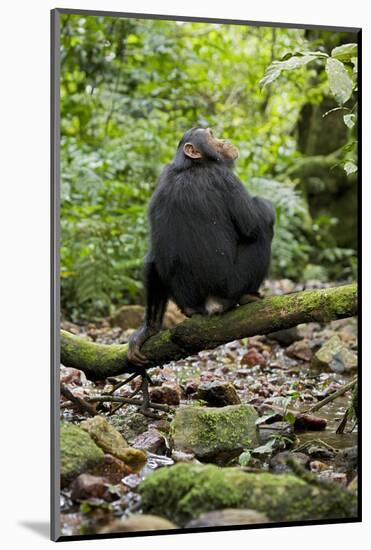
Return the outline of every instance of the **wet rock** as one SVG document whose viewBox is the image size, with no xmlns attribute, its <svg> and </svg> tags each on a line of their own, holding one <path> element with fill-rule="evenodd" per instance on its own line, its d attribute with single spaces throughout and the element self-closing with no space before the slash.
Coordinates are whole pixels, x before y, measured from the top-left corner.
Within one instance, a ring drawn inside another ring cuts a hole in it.
<svg viewBox="0 0 371 550">
<path fill-rule="evenodd" d="M 65 367 L 61 364 L 60 371 L 60 382 L 63 384 L 74 384 L 79 385 L 83 382 L 81 381 L 86 381 L 86 379 L 85 374 L 81 371 L 77 369 L 69 367 Z"/>
<path fill-rule="evenodd" d="M 334 335 L 316 352 L 312 359 L 311 366 L 316 369 L 323 370 L 329 370 L 338 373 L 350 372 L 357 369 L 357 355 L 346 347 L 338 335 Z"/>
<path fill-rule="evenodd" d="M 81 423 L 81 427 L 86 431 L 100 448 L 104 450 L 104 452 L 112 455 L 118 458 L 130 466 L 131 469 L 136 472 L 142 468 L 146 462 L 146 455 L 143 451 L 129 447 L 122 435 L 103 417 L 99 416 L 96 416 Z"/>
<path fill-rule="evenodd" d="M 195 455 L 192 453 L 187 453 L 180 451 L 173 450 L 171 456 L 175 463 L 176 462 L 180 462 L 191 463 L 195 461 Z"/>
<path fill-rule="evenodd" d="M 176 525 L 163 517 L 143 514 L 135 514 L 128 518 L 123 518 L 112 521 L 109 525 L 102 529 L 99 533 L 131 532 L 154 531 L 162 530 L 177 529 Z"/>
<path fill-rule="evenodd" d="M 306 442 L 297 449 L 308 455 L 312 458 L 323 460 L 330 460 L 334 458 L 336 454 L 336 450 L 321 440 L 319 439 L 314 439 Z"/>
<path fill-rule="evenodd" d="M 317 479 L 324 482 L 334 482 L 339 485 L 345 489 L 346 487 L 347 481 L 347 477 L 345 473 L 334 472 L 330 467 L 326 467 L 328 468 L 318 472 L 316 472 Z"/>
<path fill-rule="evenodd" d="M 301 336 L 298 333 L 297 327 L 292 327 L 292 328 L 276 331 L 268 334 L 269 339 L 276 341 L 283 346 L 287 346 L 291 345 L 294 341 L 300 340 Z"/>
<path fill-rule="evenodd" d="M 89 474 L 80 474 L 73 482 L 71 486 L 71 498 L 76 501 L 86 500 L 90 498 L 103 498 L 106 492 L 107 488 L 107 481 L 105 478 L 91 475 Z"/>
<path fill-rule="evenodd" d="M 166 404 L 172 406 L 176 406 L 180 404 L 181 394 L 181 389 L 179 384 L 167 382 L 158 387 L 150 388 L 150 400 L 155 403 Z"/>
<path fill-rule="evenodd" d="M 310 342 L 305 339 L 304 340 L 300 340 L 296 342 L 289 346 L 286 350 L 286 354 L 290 357 L 295 359 L 299 359 L 306 362 L 310 362 L 313 356 L 313 352 L 310 346 Z"/>
<path fill-rule="evenodd" d="M 266 360 L 262 354 L 254 348 L 251 348 L 247 353 L 243 355 L 240 361 L 240 365 L 257 366 L 255 365 L 265 366 L 266 362 Z"/>
<path fill-rule="evenodd" d="M 73 424 L 62 423 L 60 433 L 60 448 L 61 470 L 61 480 L 62 486 L 66 485 L 81 473 L 88 471 L 100 464 L 104 463 L 104 453 L 94 442 L 88 434 L 78 426 Z"/>
<path fill-rule="evenodd" d="M 203 514 L 198 518 L 191 521 L 186 524 L 184 528 L 211 527 L 227 525 L 237 525 L 260 524 L 269 523 L 267 516 L 254 510 L 226 508 L 227 509 L 214 511 Z"/>
<path fill-rule="evenodd" d="M 137 436 L 133 442 L 133 447 L 137 448 L 156 454 L 164 454 L 166 451 L 166 444 L 164 436 L 160 432 L 155 429 L 151 429 Z"/>
<path fill-rule="evenodd" d="M 248 405 L 232 405 L 220 408 L 189 406 L 178 408 L 171 425 L 170 436 L 172 447 L 176 450 L 193 453 L 197 458 L 220 459 L 238 454 L 246 447 L 257 442 L 256 428 L 255 423 L 258 417 L 257 413 L 253 407 Z"/>
<path fill-rule="evenodd" d="M 288 459 L 293 459 L 306 469 L 309 464 L 309 457 L 303 453 L 295 453 L 288 451 L 284 451 L 277 454 L 271 458 L 269 462 L 270 469 L 274 474 L 292 473 L 291 467 L 286 464 Z"/>
<path fill-rule="evenodd" d="M 130 443 L 136 438 L 136 436 L 148 430 L 148 426 L 150 422 L 150 420 L 142 414 L 137 412 L 136 410 L 131 410 L 129 409 L 125 411 L 125 415 L 112 415 L 110 418 L 110 423 L 123 435 L 124 439 Z"/>
<path fill-rule="evenodd" d="M 240 399 L 233 384 L 226 382 L 215 380 L 216 381 L 202 383 L 198 388 L 197 395 L 197 399 L 204 400 L 212 407 L 223 407 L 229 405 L 241 404 Z"/>
<path fill-rule="evenodd" d="M 169 468 L 162 468 L 145 478 L 139 486 L 144 513 L 160 514 L 182 527 L 203 513 L 228 508 L 249 509 L 264 513 L 271 521 L 295 521 L 321 519 L 354 518 L 357 514 L 357 500 L 355 495 L 335 484 L 328 485 L 322 488 L 319 484 L 309 483 L 292 475 L 277 475 L 269 473 L 249 473 L 236 468 L 222 468 L 212 465 L 177 464 Z"/>
<path fill-rule="evenodd" d="M 197 393 L 198 388 L 200 384 L 200 381 L 198 380 L 190 380 L 188 381 L 187 381 L 184 387 L 184 393 L 186 397 L 193 396 Z"/>
<path fill-rule="evenodd" d="M 126 464 L 121 460 L 109 454 L 104 454 L 104 464 L 99 466 L 91 471 L 96 475 L 101 475 L 105 477 L 111 484 L 116 484 L 120 482 L 122 478 L 128 475 L 132 474 L 133 470 Z"/>
<path fill-rule="evenodd" d="M 342 470 L 340 471 L 346 472 L 350 474 L 356 470 L 358 465 L 358 447 L 356 444 L 355 446 L 346 448 L 339 450 L 336 456 L 334 464 L 335 464 L 336 468 Z"/>
</svg>

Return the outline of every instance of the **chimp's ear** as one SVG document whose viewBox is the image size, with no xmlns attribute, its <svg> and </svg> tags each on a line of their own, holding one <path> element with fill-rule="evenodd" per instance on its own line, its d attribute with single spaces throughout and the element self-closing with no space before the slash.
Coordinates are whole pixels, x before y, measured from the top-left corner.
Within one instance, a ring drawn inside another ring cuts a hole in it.
<svg viewBox="0 0 371 550">
<path fill-rule="evenodd" d="M 202 154 L 198 150 L 192 143 L 188 142 L 184 144 L 183 150 L 184 154 L 190 158 L 194 159 L 198 159 L 202 158 Z"/>
</svg>

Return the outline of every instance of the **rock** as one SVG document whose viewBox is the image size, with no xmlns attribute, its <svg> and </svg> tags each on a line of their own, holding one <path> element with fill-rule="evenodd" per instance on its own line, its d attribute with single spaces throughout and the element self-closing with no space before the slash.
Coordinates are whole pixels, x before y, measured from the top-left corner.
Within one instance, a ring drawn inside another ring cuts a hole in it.
<svg viewBox="0 0 371 550">
<path fill-rule="evenodd" d="M 345 472 L 349 472 L 350 474 L 356 470 L 358 465 L 358 447 L 356 444 L 355 446 L 346 448 L 339 450 L 335 458 L 334 464 L 338 470 Z"/>
<path fill-rule="evenodd" d="M 76 501 L 86 500 L 90 498 L 103 498 L 106 492 L 107 488 L 107 481 L 105 478 L 91 475 L 89 474 L 81 474 L 72 482 L 71 489 L 71 498 Z"/>
<path fill-rule="evenodd" d="M 126 464 L 121 460 L 109 454 L 104 454 L 104 464 L 92 470 L 95 475 L 101 475 L 105 477 L 111 484 L 116 484 L 120 483 L 121 479 L 133 473 L 133 470 Z"/>
<path fill-rule="evenodd" d="M 113 326 L 119 326 L 122 330 L 133 329 L 138 328 L 141 324 L 143 320 L 144 316 L 144 310 L 143 306 L 137 305 L 124 305 L 119 308 L 112 316 L 109 320 L 112 327 Z"/>
<path fill-rule="evenodd" d="M 309 457 L 303 453 L 299 452 L 295 453 L 288 451 L 284 451 L 277 454 L 271 458 L 269 462 L 270 470 L 271 471 L 276 474 L 292 473 L 292 469 L 286 464 L 286 461 L 291 458 L 298 462 L 303 467 L 307 468 L 309 464 Z"/>
<path fill-rule="evenodd" d="M 128 329 L 136 329 L 142 324 L 144 316 L 144 308 L 140 305 L 123 305 L 113 314 L 109 320 L 111 326 L 118 326 L 124 331 Z M 170 301 L 165 312 L 163 324 L 166 329 L 172 328 L 186 319 L 175 303 Z"/>
<path fill-rule="evenodd" d="M 172 447 L 176 450 L 194 454 L 199 459 L 221 459 L 236 456 L 245 448 L 258 442 L 255 423 L 258 417 L 257 413 L 251 405 L 232 405 L 221 408 L 186 406 L 178 409 L 171 424 L 170 436 Z"/>
<path fill-rule="evenodd" d="M 284 346 L 288 346 L 301 338 L 298 332 L 297 326 L 292 328 L 276 331 L 268 334 L 269 339 L 276 341 L 280 344 Z"/>
<path fill-rule="evenodd" d="M 63 384 L 73 384 L 80 385 L 83 380 L 86 381 L 86 379 L 85 374 L 81 371 L 77 369 L 70 367 L 65 367 L 61 364 L 60 371 L 60 382 Z"/>
<path fill-rule="evenodd" d="M 164 328 L 168 329 L 172 328 L 182 322 L 187 318 L 176 305 L 174 302 L 170 301 L 169 302 L 165 312 L 163 323 Z"/>
<path fill-rule="evenodd" d="M 171 454 L 171 458 L 176 462 L 182 462 L 189 463 L 198 462 L 193 453 L 186 453 L 182 451 L 179 451 L 173 450 Z"/>
<path fill-rule="evenodd" d="M 185 525 L 185 528 L 210 527 L 229 525 L 237 525 L 260 524 L 269 523 L 269 519 L 263 514 L 254 510 L 226 508 L 228 509 L 219 510 L 206 513 L 201 515 L 199 518 L 192 520 Z"/>
<path fill-rule="evenodd" d="M 313 356 L 313 353 L 310 347 L 310 342 L 306 339 L 295 342 L 286 349 L 287 356 L 296 359 L 302 360 L 306 362 L 310 362 Z"/>
<path fill-rule="evenodd" d="M 311 364 L 312 368 L 323 370 L 329 370 L 337 373 L 350 372 L 357 369 L 357 355 L 346 347 L 338 335 L 336 334 L 329 339 L 314 355 Z"/>
<path fill-rule="evenodd" d="M 258 365 L 265 366 L 266 362 L 266 361 L 264 357 L 261 353 L 254 348 L 250 348 L 248 352 L 243 355 L 240 361 L 240 364 L 243 365 L 255 366 Z"/>
<path fill-rule="evenodd" d="M 240 399 L 232 383 L 216 380 L 211 382 L 206 382 L 199 385 L 197 393 L 197 399 L 204 400 L 212 407 L 223 407 L 229 405 L 241 404 Z"/>
<path fill-rule="evenodd" d="M 134 472 L 140 471 L 146 462 L 146 454 L 142 451 L 129 447 L 122 435 L 103 417 L 99 416 L 96 416 L 82 422 L 81 426 L 91 437 L 100 448 L 106 453 L 113 455 L 129 465 Z"/>
<path fill-rule="evenodd" d="M 322 462 L 318 460 L 316 460 L 310 462 L 310 468 L 311 472 L 317 473 L 329 470 L 329 466 L 325 463 Z"/>
<path fill-rule="evenodd" d="M 125 415 L 112 415 L 110 418 L 110 423 L 122 434 L 126 441 L 130 443 L 136 438 L 136 436 L 148 430 L 148 426 L 150 421 L 149 418 L 136 411 L 128 409 L 125 411 Z"/>
<path fill-rule="evenodd" d="M 87 471 L 104 462 L 104 453 L 94 442 L 87 433 L 78 426 L 73 424 L 62 423 L 60 431 L 60 449 L 61 471 L 61 480 L 62 486 L 66 485 L 81 473 Z"/>
<path fill-rule="evenodd" d="M 178 383 L 167 382 L 160 385 L 162 386 L 151 388 L 150 391 L 150 400 L 155 403 L 166 404 L 172 406 L 176 406 L 180 404 L 181 394 L 181 389 Z"/>
<path fill-rule="evenodd" d="M 184 388 L 184 393 L 186 397 L 193 396 L 197 393 L 198 388 L 200 384 L 200 380 L 190 380 L 186 382 Z"/>
<path fill-rule="evenodd" d="M 155 429 L 151 429 L 146 432 L 144 432 L 136 437 L 133 443 L 133 447 L 137 448 L 156 454 L 165 454 L 166 450 L 166 444 L 164 436 L 160 432 Z"/>
<path fill-rule="evenodd" d="M 123 517 L 113 521 L 107 526 L 100 531 L 100 533 L 129 532 L 134 532 L 151 531 L 175 529 L 178 527 L 175 524 L 162 517 L 152 515 L 140 514 L 136 514 L 127 518 Z"/>
<path fill-rule="evenodd" d="M 296 437 L 294 433 L 294 426 L 287 422 L 281 421 L 277 421 L 279 422 L 274 422 L 268 425 L 260 425 L 258 433 L 260 442 L 264 444 L 274 436 L 283 436 L 295 442 Z"/>
<path fill-rule="evenodd" d="M 355 495 L 335 484 L 327 484 L 322 488 L 320 484 L 308 483 L 292 475 L 277 475 L 265 472 L 261 473 L 249 473 L 236 468 L 222 468 L 212 465 L 177 464 L 168 468 L 159 469 L 142 481 L 139 488 L 144 513 L 160 514 L 182 527 L 203 513 L 225 508 L 251 509 L 263 513 L 272 521 L 294 521 L 341 518 L 355 518 L 357 514 L 357 500 Z"/>
</svg>

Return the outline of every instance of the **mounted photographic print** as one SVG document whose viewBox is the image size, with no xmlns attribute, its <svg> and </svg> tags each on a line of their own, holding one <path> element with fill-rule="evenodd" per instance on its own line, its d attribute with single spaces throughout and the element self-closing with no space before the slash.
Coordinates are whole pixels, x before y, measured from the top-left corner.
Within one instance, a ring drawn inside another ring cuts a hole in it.
<svg viewBox="0 0 371 550">
<path fill-rule="evenodd" d="M 360 521 L 359 423 L 360 419 L 357 300 L 360 193 L 360 29 L 59 9 L 52 14 L 52 539 L 63 540 L 166 534 Z"/>
</svg>

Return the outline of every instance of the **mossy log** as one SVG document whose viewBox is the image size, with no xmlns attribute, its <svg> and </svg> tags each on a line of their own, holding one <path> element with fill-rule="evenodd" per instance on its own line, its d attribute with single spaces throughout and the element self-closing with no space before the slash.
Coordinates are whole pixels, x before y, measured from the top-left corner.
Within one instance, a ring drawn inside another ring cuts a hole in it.
<svg viewBox="0 0 371 550">
<path fill-rule="evenodd" d="M 357 284 L 351 284 L 318 290 L 311 290 L 271 297 L 236 308 L 224 314 L 207 317 L 196 315 L 169 330 L 164 330 L 149 339 L 141 349 L 151 362 L 152 366 L 159 365 L 191 355 L 205 349 L 211 349 L 233 340 L 251 336 L 265 334 L 284 329 L 308 322 L 325 322 L 357 315 Z M 84 371 L 87 377 L 94 380 L 122 374 L 125 370 L 125 362 L 127 345 L 107 345 L 93 343 L 61 330 L 61 363 L 68 367 L 73 367 Z"/>
</svg>

